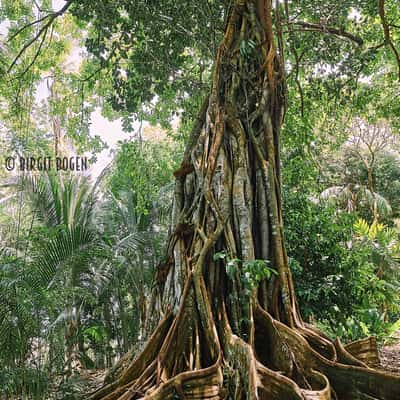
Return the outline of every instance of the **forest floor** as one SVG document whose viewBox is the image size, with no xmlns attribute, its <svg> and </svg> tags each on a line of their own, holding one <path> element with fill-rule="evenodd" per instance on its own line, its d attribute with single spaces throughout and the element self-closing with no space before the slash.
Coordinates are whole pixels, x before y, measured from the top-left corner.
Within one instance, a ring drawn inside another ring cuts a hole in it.
<svg viewBox="0 0 400 400">
<path fill-rule="evenodd" d="M 394 336 L 391 342 L 381 347 L 380 352 L 380 356 L 381 362 L 383 369 L 391 372 L 400 373 L 400 330 Z"/>
</svg>

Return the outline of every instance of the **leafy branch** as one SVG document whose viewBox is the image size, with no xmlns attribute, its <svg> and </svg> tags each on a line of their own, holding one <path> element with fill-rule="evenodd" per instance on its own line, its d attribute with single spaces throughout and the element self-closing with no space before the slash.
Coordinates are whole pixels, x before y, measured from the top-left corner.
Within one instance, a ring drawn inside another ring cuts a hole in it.
<svg viewBox="0 0 400 400">
<path fill-rule="evenodd" d="M 273 274 L 278 275 L 277 271 L 269 266 L 270 262 L 267 260 L 262 259 L 248 260 L 242 260 L 238 258 L 234 258 L 230 259 L 225 252 L 219 252 L 214 254 L 213 259 L 214 261 L 223 260 L 225 261 L 226 272 L 229 278 L 232 279 L 238 271 L 241 280 L 249 295 L 251 289 L 257 287 L 260 282 L 265 279 L 269 279 Z"/>
<path fill-rule="evenodd" d="M 62 15 L 66 12 L 73 2 L 73 0 L 68 0 L 63 7 L 59 10 L 55 12 L 50 13 L 42 17 L 35 21 L 29 23 L 25 25 L 12 35 L 8 42 L 13 40 L 25 30 L 30 27 L 38 24 L 43 23 L 36 35 L 23 46 L 8 68 L 6 73 L 10 73 L 18 61 L 22 56 L 37 40 L 41 39 L 39 47 L 33 59 L 28 68 L 24 71 L 22 75 L 33 65 L 40 53 L 43 44 L 47 34 L 48 30 L 57 18 Z"/>
</svg>

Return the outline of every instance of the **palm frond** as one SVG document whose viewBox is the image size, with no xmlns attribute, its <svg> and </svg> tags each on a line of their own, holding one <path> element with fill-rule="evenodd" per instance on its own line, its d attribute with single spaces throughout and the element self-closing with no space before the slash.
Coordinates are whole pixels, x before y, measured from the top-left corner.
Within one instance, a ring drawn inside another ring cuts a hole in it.
<svg viewBox="0 0 400 400">
<path fill-rule="evenodd" d="M 63 225 L 71 227 L 78 224 L 87 224 L 92 216 L 93 208 L 97 201 L 97 197 L 96 186 L 91 186 L 89 177 L 83 174 L 71 175 L 56 175 L 50 173 L 42 176 L 28 175 L 21 179 L 21 188 L 42 222 L 48 227 Z"/>
<path fill-rule="evenodd" d="M 75 226 L 66 230 L 58 230 L 53 238 L 39 245 L 33 258 L 34 273 L 32 277 L 34 286 L 45 287 L 51 286 L 58 276 L 58 273 L 63 273 L 63 267 L 67 266 L 71 269 L 73 280 L 75 280 L 77 275 L 82 272 L 82 268 L 85 270 L 92 256 L 92 252 L 97 248 L 95 241 L 96 237 L 94 232 L 84 226 Z"/>
<path fill-rule="evenodd" d="M 388 200 L 378 193 L 374 192 L 372 192 L 368 189 L 363 187 L 362 192 L 370 207 L 372 208 L 375 200 L 376 198 L 377 209 L 379 213 L 379 214 L 387 216 L 392 214 L 392 208 Z"/>
<path fill-rule="evenodd" d="M 20 185 L 20 189 L 26 196 L 27 200 L 31 203 L 32 209 L 36 211 L 36 214 L 39 220 L 43 222 L 47 227 L 54 226 L 60 223 L 60 216 L 58 194 L 58 188 L 52 174 L 45 177 L 34 175 L 27 175 L 22 177 L 19 183 Z"/>
<path fill-rule="evenodd" d="M 143 247 L 145 245 L 146 241 L 144 236 L 142 233 L 134 232 L 133 232 L 124 237 L 115 243 L 114 248 L 114 249 L 118 251 L 121 250 L 125 250 L 136 251 Z"/>
<path fill-rule="evenodd" d="M 326 189 L 320 194 L 320 198 L 323 200 L 328 201 L 335 200 L 339 200 L 341 201 L 346 200 L 350 197 L 351 197 L 352 193 L 348 187 L 346 186 L 333 186 Z"/>
</svg>

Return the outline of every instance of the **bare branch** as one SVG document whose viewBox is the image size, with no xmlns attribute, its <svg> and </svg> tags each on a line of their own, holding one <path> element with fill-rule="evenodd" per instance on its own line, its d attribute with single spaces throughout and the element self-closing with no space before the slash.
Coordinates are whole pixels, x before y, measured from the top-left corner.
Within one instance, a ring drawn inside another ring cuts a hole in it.
<svg viewBox="0 0 400 400">
<path fill-rule="evenodd" d="M 32 66 L 35 62 L 40 54 L 41 50 L 47 35 L 48 28 L 46 28 L 43 35 L 38 48 L 32 60 L 22 73 L 18 76 L 20 77 L 24 75 Z"/>
<path fill-rule="evenodd" d="M 398 77 L 400 81 L 400 54 L 396 47 L 395 46 L 391 38 L 389 25 L 386 19 L 385 10 L 385 0 L 379 0 L 379 13 L 381 21 L 381 23 L 384 33 L 385 45 L 388 45 L 391 49 L 396 59 L 398 66 Z"/>
<path fill-rule="evenodd" d="M 20 34 L 25 30 L 30 27 L 40 23 L 41 22 L 42 22 L 51 16 L 53 14 L 48 14 L 40 18 L 25 25 L 16 31 L 7 41 L 7 42 L 11 42 L 13 40 Z"/>
<path fill-rule="evenodd" d="M 304 117 L 304 95 L 302 87 L 299 78 L 299 74 L 300 64 L 301 60 L 305 53 L 305 50 L 299 55 L 295 46 L 291 42 L 290 47 L 295 59 L 295 65 L 293 71 L 291 71 L 290 76 L 294 72 L 295 77 L 294 77 L 298 90 L 300 97 L 300 104 L 301 116 Z M 287 0 L 285 0 L 284 5 L 286 20 L 288 27 L 289 35 L 292 36 L 293 32 L 292 28 L 290 24 L 289 5 Z"/>
<path fill-rule="evenodd" d="M 354 42 L 360 46 L 363 44 L 363 39 L 348 32 L 341 28 L 340 29 L 320 24 L 306 22 L 300 21 L 289 22 L 289 24 L 300 26 L 306 29 L 306 30 L 329 34 L 349 39 Z"/>
</svg>

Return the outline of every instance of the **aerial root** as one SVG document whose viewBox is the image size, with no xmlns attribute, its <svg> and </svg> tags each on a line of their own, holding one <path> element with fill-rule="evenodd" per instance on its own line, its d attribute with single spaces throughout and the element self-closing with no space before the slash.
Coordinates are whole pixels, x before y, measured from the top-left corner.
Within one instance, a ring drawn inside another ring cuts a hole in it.
<svg viewBox="0 0 400 400">
<path fill-rule="evenodd" d="M 309 327 L 305 326 L 296 327 L 296 331 L 303 337 L 305 338 L 312 348 L 314 348 L 317 352 L 321 354 L 326 358 L 334 362 L 338 360 L 337 350 L 334 344 L 331 340 L 326 338 L 319 333 L 321 332 L 317 332 Z"/>
<path fill-rule="evenodd" d="M 242 384 L 240 387 L 245 387 L 245 393 L 248 397 L 244 396 L 243 398 L 262 400 L 278 400 L 282 399 L 299 400 L 331 400 L 331 389 L 330 384 L 326 376 L 319 372 L 312 369 L 305 371 L 306 376 L 303 380 L 298 378 L 296 383 L 294 376 L 288 377 L 281 371 L 276 371 L 262 363 L 257 357 L 255 346 L 251 345 L 233 333 L 229 325 L 225 312 L 223 312 L 222 323 L 224 331 L 224 343 L 225 362 L 232 367 L 237 367 L 242 374 L 241 378 Z M 264 330 L 263 334 L 265 341 L 269 339 Z M 241 398 L 236 395 L 235 398 Z M 272 346 L 276 346 L 275 342 Z"/>
<path fill-rule="evenodd" d="M 193 400 L 220 398 L 223 380 L 222 370 L 219 359 L 215 364 L 210 367 L 194 371 L 190 371 L 182 372 L 156 388 L 148 390 L 146 394 L 143 398 L 150 400 L 157 400 L 172 399 L 177 393 L 180 399 Z"/>
</svg>

